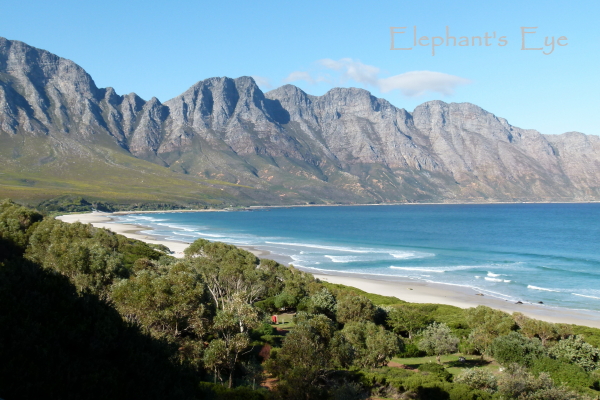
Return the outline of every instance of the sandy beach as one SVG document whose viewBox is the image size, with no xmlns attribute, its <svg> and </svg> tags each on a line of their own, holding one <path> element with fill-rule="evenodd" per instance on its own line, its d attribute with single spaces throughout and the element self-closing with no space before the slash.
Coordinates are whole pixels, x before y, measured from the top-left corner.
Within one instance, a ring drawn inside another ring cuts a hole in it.
<svg viewBox="0 0 600 400">
<path fill-rule="evenodd" d="M 484 305 L 510 313 L 519 312 L 534 318 L 550 322 L 574 324 L 600 328 L 600 313 L 591 311 L 562 309 L 541 304 L 531 303 L 518 304 L 492 297 L 479 295 L 475 290 L 463 286 L 439 284 L 400 278 L 392 280 L 377 280 L 361 276 L 313 274 L 315 277 L 324 281 L 355 287 L 366 292 L 395 297 L 408 302 L 446 304 L 464 308 L 475 307 L 479 305 Z M 148 243 L 165 245 L 173 252 L 173 256 L 181 258 L 185 249 L 190 243 L 166 240 L 147 234 L 151 228 L 132 224 L 109 223 L 112 219 L 109 213 L 94 212 L 94 213 L 64 215 L 56 218 L 65 222 L 72 223 L 78 221 L 85 224 L 90 223 L 95 227 L 106 228 L 130 238 L 144 241 Z M 239 246 L 253 253 L 258 257 L 270 258 L 287 265 L 292 260 L 285 257 L 277 256 L 266 251 L 250 247 Z"/>
<path fill-rule="evenodd" d="M 164 245 L 170 249 L 173 257 L 184 258 L 184 250 L 191 244 L 186 242 L 162 239 L 147 233 L 152 230 L 152 228 L 140 225 L 116 223 L 109 223 L 113 220 L 112 215 L 123 215 L 128 213 L 123 212 L 111 214 L 110 213 L 94 212 L 92 213 L 61 215 L 55 218 L 68 223 L 79 222 L 85 224 L 91 224 L 95 227 L 108 229 L 114 232 L 130 238 L 140 240 L 147 243 Z M 262 257 L 267 256 L 270 252 L 250 247 L 238 246 L 252 252 L 258 257 Z M 275 261 L 282 262 L 290 262 L 286 259 L 280 258 Z M 142 213 L 150 213 L 146 211 Z"/>
</svg>

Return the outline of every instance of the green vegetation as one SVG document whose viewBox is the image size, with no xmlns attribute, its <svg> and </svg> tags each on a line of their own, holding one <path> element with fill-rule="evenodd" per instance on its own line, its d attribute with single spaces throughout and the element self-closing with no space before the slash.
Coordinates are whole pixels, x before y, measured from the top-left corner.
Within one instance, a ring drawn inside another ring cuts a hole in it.
<svg viewBox="0 0 600 400">
<path fill-rule="evenodd" d="M 0 198 L 9 197 L 30 205 L 41 204 L 40 212 L 46 206 L 53 207 L 53 202 L 61 203 L 65 197 L 77 198 L 82 197 L 91 204 L 103 203 L 122 208 L 144 204 L 153 205 L 156 210 L 163 204 L 180 207 L 217 206 L 228 206 L 243 202 L 246 197 L 238 194 L 240 190 L 256 191 L 248 186 L 175 172 L 157 164 L 136 158 L 106 138 L 95 138 L 105 142 L 90 147 L 65 139 L 70 147 L 67 154 L 56 154 L 61 150 L 56 148 L 56 144 L 51 137 L 20 137 L 3 137 L 3 145 L 0 149 Z M 17 150 L 18 158 L 13 154 Z M 42 159 L 49 161 L 41 163 Z"/>
<path fill-rule="evenodd" d="M 111 398 L 186 399 L 360 399 L 375 398 L 448 399 L 598 399 L 600 372 L 598 342 L 600 330 L 535 321 L 517 313 L 511 315 L 482 306 L 466 310 L 444 305 L 406 303 L 395 298 L 369 294 L 353 288 L 320 282 L 310 275 L 270 260 L 260 260 L 250 253 L 230 245 L 199 239 L 189 246 L 183 259 L 172 258 L 164 250 L 88 225 L 63 223 L 6 200 L 0 206 L 0 398 L 101 399 Z M 272 325 L 271 316 L 277 315 L 287 323 Z"/>
</svg>

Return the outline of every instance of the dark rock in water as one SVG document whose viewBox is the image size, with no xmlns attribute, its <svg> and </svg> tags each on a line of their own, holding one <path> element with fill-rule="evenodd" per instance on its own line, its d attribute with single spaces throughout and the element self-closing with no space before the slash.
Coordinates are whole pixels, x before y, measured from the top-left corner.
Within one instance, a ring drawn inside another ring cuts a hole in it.
<svg viewBox="0 0 600 400">
<path fill-rule="evenodd" d="M 538 301 L 538 304 L 545 304 L 541 301 Z"/>
<path fill-rule="evenodd" d="M 514 304 L 524 304 L 520 301 L 519 301 Z"/>
</svg>

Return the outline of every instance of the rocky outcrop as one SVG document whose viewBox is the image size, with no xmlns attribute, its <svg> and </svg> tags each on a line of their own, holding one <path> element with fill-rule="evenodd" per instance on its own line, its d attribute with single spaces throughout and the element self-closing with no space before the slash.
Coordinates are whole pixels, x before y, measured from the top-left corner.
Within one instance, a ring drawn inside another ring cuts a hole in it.
<svg viewBox="0 0 600 400">
<path fill-rule="evenodd" d="M 19 42 L 0 38 L 0 144 L 5 138 L 21 135 L 29 137 L 51 137 L 53 143 L 77 142 L 79 146 L 91 148 L 111 143 L 130 154 L 200 179 L 217 179 L 272 192 L 272 196 L 297 200 L 348 202 L 526 200 L 600 200 L 600 138 L 575 132 L 552 136 L 511 126 L 507 121 L 469 103 L 426 102 L 411 112 L 396 107 L 362 89 L 336 88 L 321 96 L 311 96 L 291 84 L 263 94 L 251 77 L 206 79 L 197 83 L 180 95 L 164 103 L 155 98 L 145 101 L 133 93 L 121 97 L 112 88 L 98 89 L 89 74 L 73 62 Z M 249 188 L 243 195 L 253 196 Z"/>
</svg>

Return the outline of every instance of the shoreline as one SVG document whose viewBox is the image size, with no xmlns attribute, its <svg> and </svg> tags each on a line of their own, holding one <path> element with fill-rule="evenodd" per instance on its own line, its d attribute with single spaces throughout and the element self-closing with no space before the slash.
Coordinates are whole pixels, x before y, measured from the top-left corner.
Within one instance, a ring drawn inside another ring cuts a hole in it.
<svg viewBox="0 0 600 400">
<path fill-rule="evenodd" d="M 350 276 L 344 273 L 328 274 L 321 272 L 315 273 L 303 268 L 299 268 L 321 280 L 332 283 L 355 287 L 366 292 L 395 297 L 401 300 L 413 303 L 424 303 L 445 304 L 465 308 L 475 307 L 479 305 L 483 305 L 509 313 L 520 312 L 532 318 L 557 323 L 565 323 L 600 328 L 600 312 L 581 310 L 565 309 L 532 303 L 516 304 L 512 302 L 489 296 L 480 295 L 473 289 L 456 285 L 433 283 L 406 278 L 397 278 L 382 280 L 374 279 L 370 276 Z M 191 244 L 186 242 L 170 240 L 142 232 L 153 228 L 140 225 L 109 222 L 115 220 L 110 216 L 153 212 L 128 212 L 110 213 L 95 212 L 89 213 L 63 215 L 55 218 L 70 223 L 78 221 L 85 224 L 90 223 L 95 227 L 104 228 L 133 239 L 141 240 L 148 243 L 166 245 L 173 253 L 173 257 L 183 258 L 183 251 Z M 260 258 L 270 258 L 284 265 L 289 265 L 293 259 L 289 257 L 276 255 L 264 250 L 249 246 L 237 246 L 254 254 Z M 225 210 L 173 210 L 169 212 L 202 212 L 221 211 Z M 159 214 L 165 211 L 154 211 Z"/>
</svg>

